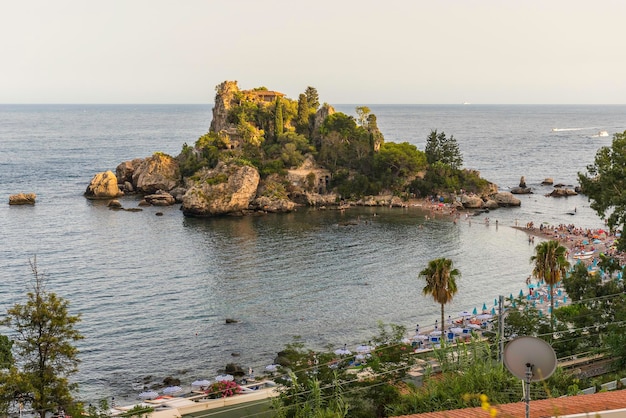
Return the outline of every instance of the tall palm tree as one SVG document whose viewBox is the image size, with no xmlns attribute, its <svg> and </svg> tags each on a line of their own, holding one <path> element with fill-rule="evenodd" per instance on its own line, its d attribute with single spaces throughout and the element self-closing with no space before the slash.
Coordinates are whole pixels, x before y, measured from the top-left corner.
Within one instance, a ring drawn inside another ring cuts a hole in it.
<svg viewBox="0 0 626 418">
<path fill-rule="evenodd" d="M 419 273 L 419 277 L 426 279 L 426 285 L 421 292 L 425 295 L 431 295 L 435 301 L 441 305 L 441 326 L 443 332 L 444 324 L 444 305 L 452 301 L 453 297 L 457 292 L 456 278 L 460 277 L 460 273 L 457 269 L 453 268 L 453 264 L 452 260 L 444 258 L 440 258 L 429 261 L 428 266 Z"/>
<path fill-rule="evenodd" d="M 552 312 L 554 309 L 554 288 L 558 282 L 562 280 L 565 276 L 570 264 L 567 260 L 566 255 L 568 250 L 556 240 L 552 240 L 542 242 L 535 247 L 535 255 L 531 256 L 530 260 L 534 265 L 532 275 L 542 280 L 549 286 L 550 293 L 551 315 L 551 328 L 554 329 L 554 322 Z"/>
</svg>

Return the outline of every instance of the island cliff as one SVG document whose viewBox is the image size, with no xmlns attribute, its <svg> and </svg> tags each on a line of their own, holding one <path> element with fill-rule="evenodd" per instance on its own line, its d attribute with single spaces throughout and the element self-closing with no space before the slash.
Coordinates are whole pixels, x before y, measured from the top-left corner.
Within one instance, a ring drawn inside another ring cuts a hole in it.
<svg viewBox="0 0 626 418">
<path fill-rule="evenodd" d="M 483 179 L 475 170 L 463 170 L 448 162 L 461 160 L 453 138 L 439 134 L 425 153 L 411 144 L 386 142 L 376 123 L 376 116 L 366 107 L 356 107 L 357 118 L 336 111 L 331 105 L 319 103 L 316 89 L 309 87 L 295 100 L 287 99 L 283 93 L 262 88 L 241 91 L 235 81 L 226 81 L 217 86 L 209 131 L 192 145 L 184 144 L 181 153 L 175 157 L 158 152 L 150 157 L 123 162 L 117 166 L 115 176 L 111 171 L 96 174 L 85 192 L 86 197 L 92 199 L 114 199 L 126 193 L 139 193 L 146 196 L 142 204 L 162 204 L 181 203 L 181 209 L 186 216 L 243 215 L 254 212 L 290 212 L 300 205 L 314 206 L 381 205 L 403 206 L 408 198 L 438 195 L 459 207 L 479 208 L 520 205 L 520 201 L 508 193 L 498 193 L 496 186 Z M 465 190 L 463 200 L 451 198 L 457 190 Z"/>
</svg>

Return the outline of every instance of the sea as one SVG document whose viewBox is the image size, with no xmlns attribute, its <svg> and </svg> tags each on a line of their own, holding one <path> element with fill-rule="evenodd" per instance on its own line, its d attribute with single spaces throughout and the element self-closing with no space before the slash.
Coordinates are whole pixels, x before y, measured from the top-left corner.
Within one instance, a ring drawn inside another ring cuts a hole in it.
<svg viewBox="0 0 626 418">
<path fill-rule="evenodd" d="M 546 177 L 573 189 L 600 147 L 611 145 L 613 133 L 626 131 L 626 105 L 369 105 L 387 142 L 408 142 L 423 150 L 430 131 L 437 130 L 455 138 L 463 155 L 464 167 L 474 169 L 504 192 L 518 185 L 523 175 L 533 194 L 519 195 L 521 207 L 499 209 L 453 222 L 448 218 L 429 214 L 418 208 L 356 208 L 343 211 L 301 209 L 293 213 L 233 218 L 196 219 L 183 216 L 178 204 L 170 207 L 147 207 L 138 212 L 108 210 L 105 202 L 87 200 L 82 196 L 93 176 L 134 158 L 145 158 L 158 151 L 174 156 L 209 130 L 213 105 L 0 105 L 0 239 L 0 316 L 16 303 L 24 303 L 33 280 L 29 262 L 36 259 L 38 271 L 47 278 L 46 289 L 70 301 L 70 313 L 81 315 L 80 369 L 72 379 L 80 385 L 76 397 L 87 402 L 113 398 L 119 403 L 133 401 L 144 386 L 160 387 L 167 376 L 178 378 L 184 388 L 197 379 L 213 379 L 231 362 L 261 374 L 284 346 L 297 340 L 314 350 L 354 348 L 378 335 L 380 325 L 398 324 L 408 328 L 433 326 L 441 307 L 422 293 L 424 282 L 417 277 L 432 258 L 447 257 L 461 273 L 457 293 L 445 312 L 455 318 L 460 311 L 493 307 L 496 297 L 519 293 L 530 273 L 534 244 L 513 225 L 566 223 L 591 228 L 605 225 L 582 195 L 563 198 L 546 197 L 553 187 L 540 185 Z M 24 192 L 38 195 L 35 206 L 9 206 L 9 195 Z M 120 199 L 125 208 L 137 207 L 139 197 L 129 196 Z M 355 105 L 336 105 L 337 110 L 356 117 Z M 610 136 L 597 136 L 604 129 Z"/>
</svg>

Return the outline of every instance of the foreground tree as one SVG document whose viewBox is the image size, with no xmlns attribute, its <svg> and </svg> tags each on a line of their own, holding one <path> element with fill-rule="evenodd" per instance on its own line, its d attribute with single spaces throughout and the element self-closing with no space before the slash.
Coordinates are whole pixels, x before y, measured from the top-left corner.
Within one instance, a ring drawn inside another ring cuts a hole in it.
<svg viewBox="0 0 626 418">
<path fill-rule="evenodd" d="M 603 147 L 598 150 L 593 164 L 587 166 L 587 174 L 578 173 L 578 178 L 583 191 L 591 201 L 590 205 L 602 219 L 607 219 L 608 226 L 612 229 L 620 227 L 623 231 L 626 221 L 626 131 L 614 134 L 611 147 Z M 621 250 L 626 250 L 626 240 L 618 240 L 617 247 Z"/>
<path fill-rule="evenodd" d="M 457 292 L 456 278 L 460 277 L 460 273 L 457 269 L 453 268 L 453 264 L 452 260 L 444 258 L 430 260 L 428 266 L 419 273 L 419 277 L 426 279 L 426 285 L 422 291 L 424 295 L 431 295 L 435 301 L 441 305 L 441 326 L 443 331 L 444 321 L 444 305 L 452 301 L 453 297 Z"/>
<path fill-rule="evenodd" d="M 554 310 L 554 288 L 565 276 L 570 264 L 567 260 L 566 256 L 567 252 L 567 248 L 563 246 L 556 240 L 550 240 L 538 244 L 535 248 L 535 255 L 531 256 L 531 263 L 534 263 L 533 275 L 542 280 L 549 286 L 550 296 L 551 312 Z M 554 316 L 551 314 L 551 329 L 554 330 Z"/>
<path fill-rule="evenodd" d="M 76 372 L 78 364 L 78 351 L 73 344 L 84 337 L 74 327 L 81 320 L 79 315 L 74 316 L 69 314 L 68 309 L 69 303 L 55 294 L 45 290 L 44 275 L 37 271 L 36 259 L 30 263 L 33 276 L 32 289 L 26 296 L 27 300 L 25 304 L 16 304 L 7 310 L 7 314 L 0 324 L 12 329 L 15 334 L 14 344 L 17 367 L 11 367 L 9 371 L 0 373 L 0 396 L 5 403 L 18 402 L 30 407 L 42 418 L 48 413 L 55 412 L 59 409 L 68 410 L 72 403 L 71 393 L 77 386 L 69 382 L 68 377 Z"/>
</svg>

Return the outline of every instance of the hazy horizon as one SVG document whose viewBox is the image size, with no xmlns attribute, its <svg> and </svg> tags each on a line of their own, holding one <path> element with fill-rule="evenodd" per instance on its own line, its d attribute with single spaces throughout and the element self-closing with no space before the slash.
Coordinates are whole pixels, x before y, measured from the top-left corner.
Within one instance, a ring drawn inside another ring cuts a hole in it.
<svg viewBox="0 0 626 418">
<path fill-rule="evenodd" d="M 240 0 L 229 2 L 194 0 L 179 2 L 163 0 L 95 0 L 87 2 L 79 0 L 30 0 L 5 3 L 0 20 L 0 36 L 4 60 L 0 80 L 0 104 L 207 104 L 214 100 L 216 86 L 226 80 L 237 80 L 241 90 L 264 86 L 295 99 L 310 85 L 318 89 L 320 101 L 335 104 L 463 104 L 617 104 L 626 104 L 624 37 L 621 32 L 622 17 L 626 15 L 626 2 L 611 0 L 593 3 L 585 0 L 530 0 L 523 2 L 445 0 L 437 2 L 421 0 L 401 0 L 382 4 L 371 0 L 319 1 L 304 6 L 283 0 Z"/>
</svg>

